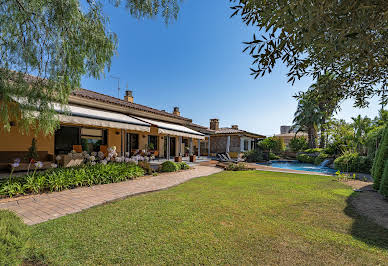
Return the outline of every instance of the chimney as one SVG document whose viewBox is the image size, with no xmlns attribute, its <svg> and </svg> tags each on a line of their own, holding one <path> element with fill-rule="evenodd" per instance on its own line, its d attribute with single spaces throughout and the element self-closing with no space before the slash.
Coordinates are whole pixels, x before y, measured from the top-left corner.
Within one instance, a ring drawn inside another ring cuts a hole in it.
<svg viewBox="0 0 388 266">
<path fill-rule="evenodd" d="M 234 129 L 238 130 L 238 125 L 233 125 L 231 126 L 233 130 Z"/>
<path fill-rule="evenodd" d="M 132 94 L 132 91 L 130 90 L 126 90 L 125 93 L 124 99 L 125 101 L 133 103 L 134 102 L 134 98 Z"/>
<path fill-rule="evenodd" d="M 219 130 L 219 119 L 210 119 L 210 129 L 213 130 Z"/>
<path fill-rule="evenodd" d="M 174 115 L 180 116 L 180 114 L 179 107 L 174 107 L 173 112 Z"/>
</svg>

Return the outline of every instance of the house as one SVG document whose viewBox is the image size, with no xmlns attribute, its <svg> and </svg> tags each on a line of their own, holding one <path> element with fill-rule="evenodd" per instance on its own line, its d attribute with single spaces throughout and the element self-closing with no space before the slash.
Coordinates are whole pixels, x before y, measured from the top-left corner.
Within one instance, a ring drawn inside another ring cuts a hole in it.
<svg viewBox="0 0 388 266">
<path fill-rule="evenodd" d="M 249 151 L 255 149 L 257 142 L 265 138 L 265 136 L 256 133 L 252 133 L 238 128 L 238 125 L 232 125 L 231 128 L 224 127 L 220 128 L 219 123 L 219 119 L 210 119 L 210 123 L 209 128 L 191 124 L 190 127 L 206 135 L 206 139 L 203 141 L 203 145 L 202 150 L 208 150 L 208 154 L 214 156 L 219 153 L 229 153 L 232 158 L 239 158 L 244 152 Z"/>
<path fill-rule="evenodd" d="M 57 155 L 65 155 L 74 150 L 78 152 L 85 151 L 91 152 L 106 151 L 108 147 L 116 146 L 118 154 L 135 154 L 140 151 L 146 150 L 152 152 L 156 157 L 165 158 L 172 158 L 179 155 L 184 155 L 185 150 L 189 154 L 201 154 L 201 141 L 205 141 L 205 134 L 192 129 L 192 120 L 181 116 L 179 108 L 175 107 L 171 113 L 135 103 L 132 91 L 126 91 L 124 99 L 120 99 L 85 89 L 78 89 L 70 95 L 66 113 L 59 105 L 55 106 L 61 126 L 52 136 L 35 135 L 39 160 L 44 161 L 53 161 Z M 16 158 L 26 158 L 27 152 L 32 143 L 33 136 L 20 134 L 17 121 L 12 121 L 10 132 L 1 131 L 0 146 L 0 168 L 4 169 Z"/>
<path fill-rule="evenodd" d="M 289 146 L 290 141 L 295 137 L 305 137 L 307 141 L 308 139 L 308 134 L 304 132 L 297 132 L 293 130 L 291 126 L 281 126 L 280 129 L 280 134 L 275 134 L 274 136 L 279 138 L 283 140 L 286 147 L 288 148 Z"/>
</svg>

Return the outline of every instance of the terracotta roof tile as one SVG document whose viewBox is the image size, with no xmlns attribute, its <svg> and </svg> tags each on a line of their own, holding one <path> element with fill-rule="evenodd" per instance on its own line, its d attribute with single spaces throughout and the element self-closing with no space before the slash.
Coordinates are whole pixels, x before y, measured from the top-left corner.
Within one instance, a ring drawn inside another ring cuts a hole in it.
<svg viewBox="0 0 388 266">
<path fill-rule="evenodd" d="M 162 115 L 179 119 L 184 120 L 191 122 L 193 120 L 180 116 L 178 116 L 168 112 L 159 110 L 146 106 L 134 103 L 129 102 L 124 100 L 107 95 L 84 89 L 79 89 L 71 93 L 73 96 L 85 98 L 101 102 L 118 105 L 131 108 L 138 110 L 152 113 Z"/>
</svg>

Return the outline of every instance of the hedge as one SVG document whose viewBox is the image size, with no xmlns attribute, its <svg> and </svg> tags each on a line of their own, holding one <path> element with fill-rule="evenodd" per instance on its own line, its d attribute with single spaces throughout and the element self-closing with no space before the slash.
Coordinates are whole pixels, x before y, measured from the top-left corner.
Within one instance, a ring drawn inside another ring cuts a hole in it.
<svg viewBox="0 0 388 266">
<path fill-rule="evenodd" d="M 26 256 L 27 250 L 27 244 L 29 237 L 29 228 L 25 225 L 21 219 L 12 212 L 5 210 L 0 210 L 0 259 L 1 265 L 21 265 Z"/>
<path fill-rule="evenodd" d="M 84 166 L 72 168 L 61 168 L 53 169 L 40 173 L 35 173 L 12 179 L 1 184 L 0 185 L 0 194 L 12 197 L 13 196 L 22 194 L 41 193 L 47 191 L 58 191 L 81 186 L 90 186 L 96 184 L 102 184 L 115 183 L 126 180 L 135 178 L 144 175 L 144 170 L 135 164 L 121 163 L 110 163 L 108 164 L 84 165 Z"/>
<path fill-rule="evenodd" d="M 385 165 L 381 181 L 380 189 L 380 193 L 386 197 L 388 197 L 388 158 L 385 162 Z"/>
<path fill-rule="evenodd" d="M 381 181 L 383 174 L 385 161 L 388 159 L 388 126 L 386 126 L 384 130 L 383 137 L 382 141 L 380 142 L 378 150 L 375 158 L 374 161 L 372 169 L 372 176 L 374 180 L 374 189 L 378 190 L 380 189 Z"/>
<path fill-rule="evenodd" d="M 361 156 L 357 153 L 346 152 L 341 156 L 334 160 L 334 168 L 342 172 L 355 172 L 366 173 L 370 173 L 371 165 L 372 164 L 369 158 L 365 156 Z"/>
</svg>

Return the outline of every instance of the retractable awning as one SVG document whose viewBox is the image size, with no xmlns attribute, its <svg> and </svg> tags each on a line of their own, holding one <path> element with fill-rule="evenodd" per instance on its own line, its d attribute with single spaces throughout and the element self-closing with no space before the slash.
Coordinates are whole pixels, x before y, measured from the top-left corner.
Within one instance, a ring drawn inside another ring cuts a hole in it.
<svg viewBox="0 0 388 266">
<path fill-rule="evenodd" d="M 94 109 L 72 105 L 66 105 L 66 111 L 61 108 L 60 105 L 55 104 L 54 108 L 59 114 L 59 120 L 64 123 L 68 123 L 102 127 L 113 128 L 146 132 L 150 132 L 151 125 L 148 123 L 129 116 L 124 114 Z"/>
<path fill-rule="evenodd" d="M 161 134 L 169 135 L 186 137 L 196 139 L 205 139 L 205 135 L 184 126 L 175 124 L 158 121 L 137 117 L 133 117 L 139 120 L 143 121 L 157 127 L 158 129 L 158 133 Z"/>
</svg>

